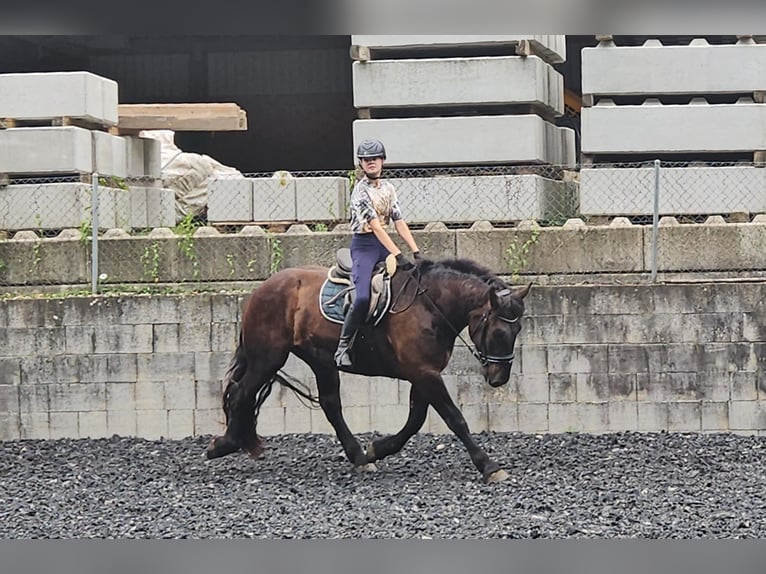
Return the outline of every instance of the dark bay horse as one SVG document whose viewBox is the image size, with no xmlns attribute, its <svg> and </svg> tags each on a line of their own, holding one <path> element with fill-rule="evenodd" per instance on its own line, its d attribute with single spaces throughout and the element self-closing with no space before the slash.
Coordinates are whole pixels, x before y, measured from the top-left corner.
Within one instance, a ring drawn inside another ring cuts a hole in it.
<svg viewBox="0 0 766 574">
<path fill-rule="evenodd" d="M 391 280 L 392 294 L 396 294 L 392 309 L 378 325 L 362 327 L 353 346 L 355 366 L 348 370 L 358 374 L 403 379 L 411 383 L 408 419 L 399 433 L 375 439 L 365 451 L 352 434 L 343 417 L 340 395 L 340 376 L 333 359 L 341 326 L 324 318 L 319 309 L 319 292 L 328 272 L 328 268 L 316 267 L 287 268 L 273 275 L 253 291 L 244 306 L 238 344 L 227 377 L 222 406 L 226 417 L 226 433 L 222 436 L 214 437 L 207 449 L 207 458 L 217 458 L 243 449 L 256 459 L 263 454 L 263 438 L 256 434 L 257 411 L 276 382 L 297 390 L 280 371 L 291 352 L 307 363 L 316 377 L 319 404 L 335 431 L 350 462 L 359 470 L 375 470 L 374 462 L 399 451 L 425 422 L 429 405 L 433 407 L 466 447 L 472 461 L 486 482 L 498 482 L 509 476 L 474 440 L 462 414 L 450 396 L 441 375 L 451 356 L 456 339 L 467 325 L 485 381 L 494 388 L 509 381 L 516 338 L 520 331 L 525 297 L 532 285 L 513 289 L 486 268 L 466 259 L 450 259 L 437 262 L 423 259 L 413 271 L 396 271 Z"/>
</svg>

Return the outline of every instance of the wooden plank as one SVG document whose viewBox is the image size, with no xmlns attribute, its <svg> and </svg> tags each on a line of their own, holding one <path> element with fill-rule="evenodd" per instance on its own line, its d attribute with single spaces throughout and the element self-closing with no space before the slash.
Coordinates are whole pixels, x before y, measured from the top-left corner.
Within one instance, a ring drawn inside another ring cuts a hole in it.
<svg viewBox="0 0 766 574">
<path fill-rule="evenodd" d="M 371 53 L 369 47 L 356 45 L 351 45 L 349 52 L 351 59 L 358 61 L 365 62 L 371 60 Z"/>
<path fill-rule="evenodd" d="M 177 131 L 247 131 L 247 113 L 234 103 L 185 103 L 183 104 L 119 104 L 118 109 L 118 128 L 121 133 L 125 130 L 148 130 L 165 129 Z"/>
</svg>

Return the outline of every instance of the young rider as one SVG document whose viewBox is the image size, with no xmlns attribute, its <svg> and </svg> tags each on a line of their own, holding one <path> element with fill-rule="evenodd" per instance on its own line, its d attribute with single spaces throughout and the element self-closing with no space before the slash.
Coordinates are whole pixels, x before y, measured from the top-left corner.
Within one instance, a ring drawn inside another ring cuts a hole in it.
<svg viewBox="0 0 766 574">
<path fill-rule="evenodd" d="M 379 140 L 365 140 L 358 146 L 357 154 L 364 177 L 356 183 L 350 198 L 350 223 L 353 234 L 351 242 L 352 278 L 356 293 L 354 303 L 345 318 L 335 358 L 338 367 L 351 367 L 349 348 L 354 336 L 366 317 L 370 300 L 370 286 L 373 269 L 378 262 L 385 260 L 389 253 L 395 255 L 398 268 L 405 271 L 411 270 L 415 265 L 404 256 L 385 229 L 392 220 L 397 232 L 411 249 L 416 260 L 420 258 L 420 252 L 408 226 L 403 218 L 394 186 L 387 180 L 381 178 L 387 151 Z"/>
</svg>

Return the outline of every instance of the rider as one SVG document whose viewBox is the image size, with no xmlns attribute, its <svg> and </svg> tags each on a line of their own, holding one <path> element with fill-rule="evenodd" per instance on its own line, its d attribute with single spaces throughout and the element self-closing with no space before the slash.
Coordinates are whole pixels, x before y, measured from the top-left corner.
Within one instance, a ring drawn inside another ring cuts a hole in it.
<svg viewBox="0 0 766 574">
<path fill-rule="evenodd" d="M 380 178 L 387 152 L 379 140 L 366 140 L 358 145 L 357 154 L 364 177 L 356 183 L 350 198 L 350 223 L 353 234 L 351 242 L 352 278 L 356 293 L 354 303 L 345 318 L 335 357 L 336 366 L 351 367 L 349 348 L 358 329 L 364 322 L 370 301 L 370 294 L 372 271 L 377 263 L 385 260 L 389 253 L 395 255 L 398 268 L 407 271 L 413 268 L 414 264 L 402 254 L 384 227 L 392 220 L 397 232 L 411 249 L 416 260 L 420 259 L 419 249 L 401 212 L 394 186 L 387 180 Z"/>
</svg>

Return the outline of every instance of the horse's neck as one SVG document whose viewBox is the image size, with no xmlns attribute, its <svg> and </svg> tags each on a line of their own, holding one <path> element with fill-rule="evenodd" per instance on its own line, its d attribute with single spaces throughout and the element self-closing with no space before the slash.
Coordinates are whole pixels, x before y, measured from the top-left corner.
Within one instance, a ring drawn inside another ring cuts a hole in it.
<svg viewBox="0 0 766 574">
<path fill-rule="evenodd" d="M 471 276 L 467 276 L 450 282 L 441 288 L 449 295 L 440 297 L 443 306 L 443 310 L 455 328 L 461 330 L 467 326 L 473 313 L 479 312 L 486 302 L 487 286 L 479 279 Z M 441 307 L 440 301 L 434 302 Z"/>
</svg>

